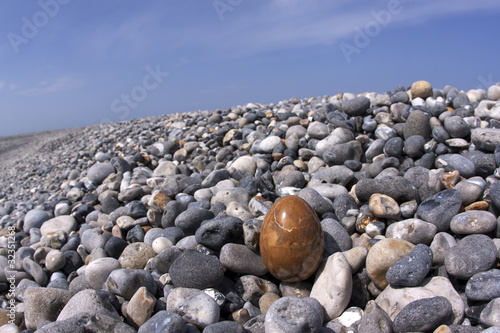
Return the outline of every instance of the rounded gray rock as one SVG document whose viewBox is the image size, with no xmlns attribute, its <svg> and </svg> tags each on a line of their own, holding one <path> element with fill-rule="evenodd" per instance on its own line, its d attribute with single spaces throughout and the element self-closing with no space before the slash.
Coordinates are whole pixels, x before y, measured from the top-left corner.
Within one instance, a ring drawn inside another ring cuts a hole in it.
<svg viewBox="0 0 500 333">
<path fill-rule="evenodd" d="M 468 280 L 465 291 L 467 299 L 475 301 L 491 301 L 492 299 L 500 297 L 500 270 L 496 269 L 494 269 L 487 271 L 478 273 L 474 275 Z"/>
<path fill-rule="evenodd" d="M 442 324 L 450 324 L 453 322 L 452 315 L 452 305 L 445 297 L 441 296 L 436 297 L 420 299 L 412 302 L 405 306 L 394 319 L 393 328 L 395 332 L 413 332 L 432 331 Z"/>
<path fill-rule="evenodd" d="M 471 210 L 466 211 L 466 212 L 455 215 L 452 219 L 450 223 L 450 230 L 456 234 L 466 234 L 464 235 L 473 234 L 486 234 L 496 229 L 497 223 L 497 219 L 494 214 L 487 211 Z"/>
<path fill-rule="evenodd" d="M 286 333 L 319 332 L 323 324 L 323 310 L 321 305 L 316 299 L 308 297 L 306 298 L 299 298 L 287 296 L 279 299 L 273 303 L 266 314 L 265 323 L 265 332 Z"/>
<path fill-rule="evenodd" d="M 165 311 L 166 310 L 162 310 L 155 314 L 139 328 L 138 333 L 160 332 L 181 333 L 186 332 L 186 323 L 179 314 Z"/>
<path fill-rule="evenodd" d="M 410 287 L 417 286 L 427 275 L 431 269 L 433 256 L 432 250 L 426 245 L 422 244 L 417 244 L 409 254 L 390 266 L 386 274 L 386 279 L 392 287 Z"/>
<path fill-rule="evenodd" d="M 488 236 L 481 234 L 476 234 L 467 236 L 457 242 L 455 246 L 451 248 L 448 254 L 445 258 L 445 265 L 446 269 L 449 274 L 461 279 L 468 279 L 477 273 L 489 270 L 494 264 L 497 258 L 498 250 L 493 242 Z"/>
<path fill-rule="evenodd" d="M 246 246 L 241 244 L 228 243 L 223 246 L 220 252 L 220 262 L 224 268 L 233 272 L 241 274 L 245 274 L 261 276 L 268 272 L 261 257 Z"/>
<path fill-rule="evenodd" d="M 44 222 L 50 219 L 51 215 L 47 212 L 43 210 L 39 209 L 32 209 L 25 214 L 24 221 L 23 230 L 28 233 L 31 228 L 40 228 Z"/>
<path fill-rule="evenodd" d="M 112 164 L 108 162 L 103 162 L 105 163 L 97 163 L 95 164 L 88 170 L 87 177 L 96 184 L 98 185 L 102 183 L 109 175 L 115 172 L 115 170 Z"/>
<path fill-rule="evenodd" d="M 95 289 L 102 289 L 108 277 L 112 271 L 122 268 L 120 262 L 114 258 L 107 257 L 105 258 L 100 258 L 94 260 L 88 264 L 85 270 L 85 277 L 90 286 Z"/>
<path fill-rule="evenodd" d="M 222 280 L 224 276 L 224 270 L 219 260 L 215 256 L 203 254 L 195 250 L 191 250 L 187 249 L 171 264 L 169 272 L 173 285 L 177 287 L 181 287 L 203 289 L 217 286 Z"/>
<path fill-rule="evenodd" d="M 459 212 L 462 202 L 461 193 L 454 189 L 448 189 L 437 193 L 429 197 L 420 204 L 416 213 L 416 217 L 433 224 L 436 225 L 438 232 L 443 231 L 447 231 L 449 228 L 451 219 Z"/>
<path fill-rule="evenodd" d="M 156 294 L 157 285 L 151 274 L 145 270 L 135 269 L 117 269 L 110 273 L 104 285 L 107 290 L 128 300 L 135 294 L 136 290 L 142 287 L 146 287 L 147 291 L 154 295 Z"/>
</svg>

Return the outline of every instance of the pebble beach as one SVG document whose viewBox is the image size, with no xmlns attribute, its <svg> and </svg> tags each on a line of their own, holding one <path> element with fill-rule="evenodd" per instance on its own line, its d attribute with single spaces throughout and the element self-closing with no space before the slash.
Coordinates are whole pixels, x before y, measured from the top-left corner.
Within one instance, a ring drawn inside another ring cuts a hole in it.
<svg viewBox="0 0 500 333">
<path fill-rule="evenodd" d="M 225 109 L 175 114 L 0 139 L 0 333 L 35 332 L 141 332 L 205 333 L 376 332 L 500 332 L 500 84 L 463 91 L 452 86 L 434 87 L 427 81 L 419 81 L 385 92 L 347 93 L 299 99 L 295 98 L 269 104 L 250 103 Z M 305 264 L 294 256 L 283 255 L 280 245 L 318 260 L 316 265 Z M 301 198 L 306 206 L 291 204 L 272 205 L 289 195 Z M 277 224 L 280 228 L 270 229 L 264 223 Z M 285 267 L 302 267 L 292 272 Z"/>
</svg>

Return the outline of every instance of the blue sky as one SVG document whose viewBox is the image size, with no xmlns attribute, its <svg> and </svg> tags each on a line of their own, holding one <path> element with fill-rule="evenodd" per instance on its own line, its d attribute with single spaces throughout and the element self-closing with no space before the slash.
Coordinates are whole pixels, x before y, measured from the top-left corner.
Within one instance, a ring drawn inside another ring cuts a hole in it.
<svg viewBox="0 0 500 333">
<path fill-rule="evenodd" d="M 500 2 L 489 0 L 458 0 L 454 1 L 416 0 L 365 1 L 351 0 L 201 0 L 165 1 L 45 0 L 35 1 L 1 0 L 0 9 L 0 136 L 89 125 L 172 113 L 232 107 L 250 102 L 270 103 L 293 97 L 302 98 L 348 92 L 358 93 L 372 91 L 383 93 L 399 85 L 408 85 L 417 80 L 428 80 L 435 88 L 442 88 L 448 83 L 464 91 L 500 81 L 500 45 L 498 41 Z"/>
</svg>

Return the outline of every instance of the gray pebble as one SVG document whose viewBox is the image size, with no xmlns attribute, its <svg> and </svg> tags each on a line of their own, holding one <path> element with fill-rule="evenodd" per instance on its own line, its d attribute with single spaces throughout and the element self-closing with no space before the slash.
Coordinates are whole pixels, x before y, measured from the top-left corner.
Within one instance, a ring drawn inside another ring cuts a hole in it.
<svg viewBox="0 0 500 333">
<path fill-rule="evenodd" d="M 416 217 L 433 224 L 436 225 L 438 231 L 447 231 L 449 228 L 451 219 L 459 212 L 462 202 L 461 193 L 454 189 L 447 189 L 449 190 L 444 190 L 433 195 L 424 200 L 419 206 L 416 213 Z"/>
<path fill-rule="evenodd" d="M 426 245 L 422 244 L 418 244 L 409 254 L 390 266 L 386 274 L 386 279 L 392 287 L 410 287 L 417 286 L 427 275 L 431 269 L 433 256 L 432 250 Z"/>
<path fill-rule="evenodd" d="M 87 177 L 96 184 L 98 185 L 102 183 L 109 175 L 115 172 L 115 170 L 112 164 L 108 162 L 103 162 L 105 163 L 97 163 L 95 164 L 88 170 Z"/>
<path fill-rule="evenodd" d="M 182 333 L 186 332 L 186 323 L 179 314 L 165 311 L 164 310 L 156 313 L 146 322 L 139 328 L 138 333 L 161 332 Z"/>
<path fill-rule="evenodd" d="M 466 295 L 469 300 L 478 301 L 491 301 L 492 299 L 500 297 L 500 270 L 496 269 L 493 269 L 488 271 L 478 273 L 474 275 L 468 280 L 465 291 Z"/>
<path fill-rule="evenodd" d="M 266 332 L 300 333 L 303 332 L 319 332 L 323 323 L 323 314 L 321 305 L 315 298 L 301 298 L 291 297 L 282 297 L 273 303 L 266 314 L 265 323 L 265 328 Z"/>
<path fill-rule="evenodd" d="M 195 238 L 198 243 L 204 245 L 213 250 L 220 251 L 224 244 L 231 243 L 235 243 L 243 240 L 243 221 L 236 217 L 232 217 L 228 216 L 204 221 L 200 227 L 196 231 Z"/>
<path fill-rule="evenodd" d="M 224 245 L 220 251 L 220 262 L 224 268 L 233 272 L 241 274 L 245 274 L 261 276 L 267 273 L 267 269 L 261 257 L 246 246 L 239 244 L 229 243 Z"/>
<path fill-rule="evenodd" d="M 80 313 L 88 313 L 94 315 L 99 315 L 103 314 L 116 319 L 120 319 L 120 316 L 105 296 L 98 291 L 91 289 L 86 289 L 75 294 L 66 304 L 59 314 L 57 318 L 58 321 L 66 320 Z"/>
<path fill-rule="evenodd" d="M 486 234 L 492 231 L 496 228 L 497 224 L 497 220 L 494 214 L 487 211 L 471 210 L 466 211 L 466 212 L 455 215 L 452 219 L 450 223 L 450 230 L 456 234 L 466 234 L 464 235 L 473 234 Z"/>
<path fill-rule="evenodd" d="M 40 324 L 46 321 L 52 322 L 56 320 L 60 312 L 72 296 L 69 291 L 55 288 L 28 288 L 24 294 L 25 318 L 25 324 L 28 329 L 35 331 Z"/>
<path fill-rule="evenodd" d="M 324 238 L 324 257 L 327 257 L 334 253 L 347 251 L 352 248 L 352 241 L 349 234 L 343 226 L 337 221 L 331 218 L 327 218 L 320 221 L 323 230 Z"/>
<path fill-rule="evenodd" d="M 442 324 L 450 324 L 453 322 L 452 313 L 452 305 L 444 296 L 438 296 L 437 297 L 427 298 L 416 300 L 405 306 L 394 319 L 393 328 L 395 332 L 433 331 L 436 328 Z"/>
<path fill-rule="evenodd" d="M 47 212 L 43 210 L 39 209 L 34 209 L 27 212 L 24 218 L 24 222 L 23 229 L 26 233 L 27 232 L 32 228 L 40 228 L 44 222 L 50 219 L 51 215 Z"/>
<path fill-rule="evenodd" d="M 496 261 L 498 250 L 493 242 L 488 236 L 480 234 L 466 236 L 458 242 L 455 246 L 451 248 L 448 254 L 445 258 L 445 265 L 446 269 L 449 274 L 461 279 L 468 279 L 477 273 L 486 271 L 490 269 Z"/>
<path fill-rule="evenodd" d="M 217 286 L 222 280 L 224 276 L 224 270 L 219 260 L 215 256 L 203 254 L 195 250 L 186 250 L 170 265 L 169 274 L 175 287 L 181 287 L 203 289 Z"/>
<path fill-rule="evenodd" d="M 105 283 L 105 288 L 116 295 L 121 296 L 128 300 L 132 297 L 138 288 L 145 287 L 151 294 L 155 295 L 156 293 L 157 286 L 155 281 L 150 273 L 144 270 L 136 269 L 116 269 L 110 273 Z"/>
</svg>

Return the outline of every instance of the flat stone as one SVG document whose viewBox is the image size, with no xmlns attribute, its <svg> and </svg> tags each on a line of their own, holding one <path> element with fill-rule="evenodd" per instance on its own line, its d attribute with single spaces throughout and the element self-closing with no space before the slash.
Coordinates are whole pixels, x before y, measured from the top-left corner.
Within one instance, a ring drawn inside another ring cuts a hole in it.
<svg viewBox="0 0 500 333">
<path fill-rule="evenodd" d="M 360 201 L 364 202 L 368 201 L 373 194 L 377 193 L 386 195 L 399 202 L 404 202 L 413 200 L 418 198 L 418 192 L 415 186 L 408 180 L 402 177 L 391 177 L 393 178 L 377 179 L 362 179 L 357 182 L 355 190 L 356 196 Z"/>
<path fill-rule="evenodd" d="M 68 319 L 49 323 L 40 327 L 36 332 L 45 333 L 55 333 L 70 332 L 75 333 L 98 332 L 131 333 L 137 332 L 136 330 L 123 322 L 119 319 L 102 314 L 92 314 L 84 312 L 83 313 L 79 313 Z"/>
<path fill-rule="evenodd" d="M 132 297 L 128 303 L 126 312 L 129 319 L 133 327 L 139 327 L 145 323 L 149 320 L 153 312 L 156 301 L 156 298 L 150 293 L 149 293 L 145 287 L 140 287 L 135 293 Z"/>
<path fill-rule="evenodd" d="M 494 152 L 495 148 L 500 144 L 500 129 L 496 128 L 476 128 L 471 131 L 471 140 L 477 149 L 487 152 Z"/>
</svg>

